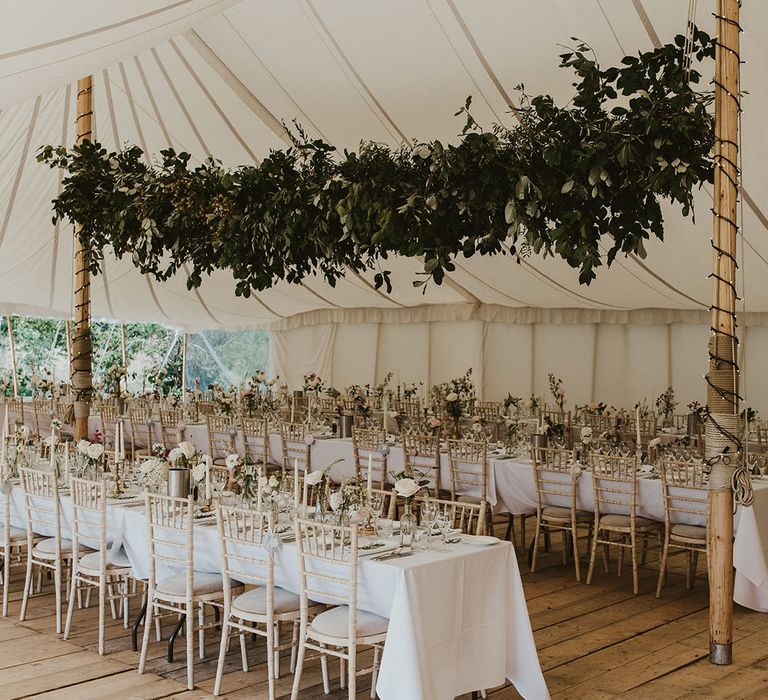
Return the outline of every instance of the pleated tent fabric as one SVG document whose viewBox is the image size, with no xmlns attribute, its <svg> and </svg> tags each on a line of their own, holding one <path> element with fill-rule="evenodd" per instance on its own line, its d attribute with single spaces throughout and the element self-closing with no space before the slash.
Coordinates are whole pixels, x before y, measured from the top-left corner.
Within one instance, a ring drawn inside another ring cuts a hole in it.
<svg viewBox="0 0 768 700">
<path fill-rule="evenodd" d="M 33 160 L 40 145 L 74 142 L 75 80 L 90 72 L 94 79 L 95 137 L 110 149 L 137 143 L 150 155 L 170 145 L 200 161 L 211 153 L 229 166 L 252 162 L 289 143 L 282 124 L 295 119 L 313 136 L 321 136 L 340 148 L 355 148 L 361 139 L 410 144 L 431 138 L 456 139 L 463 124 L 453 113 L 472 94 L 474 116 L 481 125 L 514 124 L 519 83 L 530 93 L 550 93 L 563 104 L 571 96 L 571 74 L 557 67 L 562 44 L 590 43 L 603 65 L 664 42 L 685 31 L 689 3 L 664 0 L 388 0 L 243 0 L 239 2 L 145 0 L 130 3 L 70 2 L 19 3 L 6 10 L 0 38 L 0 311 L 69 318 L 72 310 L 72 229 L 50 224 L 50 201 L 58 191 L 59 175 Z M 191 330 L 264 326 L 287 337 L 300 329 L 337 323 L 340 332 L 331 334 L 337 349 L 356 324 L 378 329 L 365 338 L 376 359 L 351 371 L 345 354 L 324 353 L 329 372 L 367 381 L 390 368 L 385 335 L 422 322 L 441 338 L 437 323 L 474 323 L 472 352 L 481 367 L 500 353 L 484 343 L 500 343 L 509 324 L 560 326 L 593 330 L 614 324 L 624 325 L 624 345 L 633 327 L 665 327 L 685 323 L 697 341 L 706 336 L 710 287 L 711 187 L 697 195 L 696 224 L 672 209 L 666 212 L 665 242 L 650 241 L 646 259 L 620 257 L 588 287 L 578 285 L 577 273 L 559 260 L 532 256 L 517 263 L 508 256 L 462 258 L 443 286 L 429 285 L 425 295 L 411 285 L 421 267 L 420 260 L 387 260 L 394 284 L 392 295 L 373 289 L 373 274 L 349 274 L 333 288 L 317 277 L 296 285 L 280 284 L 247 300 L 234 298 L 234 280 L 222 271 L 205 280 L 199 290 L 188 291 L 182 278 L 160 284 L 137 273 L 128 260 L 108 259 L 92 286 L 94 317 L 168 323 Z M 762 283 L 768 263 L 768 161 L 762 127 L 768 117 L 764 78 L 768 71 L 768 3 L 745 3 L 742 20 L 743 90 L 744 233 L 740 257 L 747 325 L 760 337 L 768 312 L 768 286 Z M 601 393 L 594 357 L 609 355 L 616 339 L 589 341 L 588 367 L 574 371 L 587 394 Z M 454 369 L 439 361 L 437 370 L 425 351 L 413 367 L 435 382 Z M 295 379 L 309 361 L 286 352 L 276 360 L 278 369 Z M 697 24 L 713 35 L 712 3 L 698 2 Z M 673 359 L 653 383 L 660 390 L 672 376 Z M 704 363 L 695 369 L 686 382 L 700 381 Z M 672 357 L 672 340 L 666 339 L 663 354 Z M 554 360 L 534 369 L 540 377 Z M 623 381 L 619 399 L 633 389 Z M 485 377 L 485 385 L 496 387 L 498 378 Z M 625 357 L 617 377 L 631 366 Z"/>
</svg>

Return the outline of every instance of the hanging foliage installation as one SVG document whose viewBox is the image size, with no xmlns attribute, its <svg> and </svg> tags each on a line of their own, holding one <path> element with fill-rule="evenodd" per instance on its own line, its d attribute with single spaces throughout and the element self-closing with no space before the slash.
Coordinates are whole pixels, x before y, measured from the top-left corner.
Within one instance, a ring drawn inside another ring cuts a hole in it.
<svg viewBox="0 0 768 700">
<path fill-rule="evenodd" d="M 701 74 L 686 67 L 685 37 L 677 36 L 673 43 L 622 60 L 619 66 L 601 69 L 588 46 L 581 44 L 561 55 L 560 66 L 576 73 L 573 99 L 562 108 L 548 95 L 529 97 L 522 92 L 514 126 L 483 129 L 472 119 L 470 99 L 457 113 L 467 119 L 459 141 L 452 145 L 433 140 L 398 149 L 374 142 L 362 142 L 358 151 L 338 153 L 331 144 L 308 137 L 298 126 L 290 148 L 272 151 L 261 163 L 226 170 L 214 158 L 193 167 L 190 155 L 168 149 L 150 166 L 136 145 L 114 153 L 89 140 L 73 148 L 43 146 L 37 159 L 67 171 L 60 194 L 53 201 L 54 220 L 67 219 L 78 224 L 93 273 L 98 273 L 105 251 L 111 248 L 118 258 L 128 254 L 141 271 L 164 281 L 186 264 L 188 287 L 199 286 L 204 275 L 219 269 L 232 271 L 239 296 L 320 273 L 331 285 L 348 270 L 374 270 L 376 286 L 391 289 L 389 273 L 381 263 L 391 255 L 423 258 L 425 275 L 413 284 L 441 283 L 457 256 L 542 253 L 559 256 L 579 272 L 579 282 L 588 284 L 603 263 L 610 264 L 618 253 L 644 254 L 644 240 L 663 237 L 662 201 L 678 204 L 685 216 L 692 215 L 694 188 L 712 180 L 713 118 L 709 110 L 713 93 L 695 89 Z M 714 56 L 714 44 L 707 34 L 694 29 L 690 55 L 699 62 Z"/>
</svg>

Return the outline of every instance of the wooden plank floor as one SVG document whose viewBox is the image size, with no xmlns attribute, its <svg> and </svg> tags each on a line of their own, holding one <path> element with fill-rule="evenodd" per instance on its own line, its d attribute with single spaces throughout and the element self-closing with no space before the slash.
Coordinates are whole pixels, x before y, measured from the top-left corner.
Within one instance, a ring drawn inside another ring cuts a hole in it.
<svg viewBox="0 0 768 700">
<path fill-rule="evenodd" d="M 692 698 L 768 698 L 768 615 L 735 606 L 734 665 L 715 668 L 707 661 L 707 586 L 701 574 L 693 591 L 686 591 L 679 564 L 674 567 L 662 597 L 655 599 L 657 560 L 655 552 L 641 571 L 641 594 L 632 596 L 630 575 L 607 574 L 598 566 L 591 586 L 575 582 L 572 565 L 562 565 L 560 541 L 554 541 L 551 552 L 540 557 L 540 569 L 532 575 L 523 556 L 519 562 L 541 664 L 553 698 L 617 698 L 665 700 Z M 97 607 L 76 611 L 71 638 L 67 642 L 56 636 L 51 583 L 47 581 L 42 594 L 31 599 L 26 622 L 18 622 L 23 568 L 14 569 L 9 616 L 0 620 L 0 700 L 34 697 L 81 700 L 102 698 L 141 699 L 168 698 L 191 699 L 211 697 L 219 642 L 214 629 L 207 636 L 207 659 L 196 662 L 196 690 L 187 692 L 183 637 L 177 643 L 175 663 L 167 664 L 165 642 L 151 644 L 146 675 L 136 673 L 138 654 L 130 649 L 130 633 L 108 616 L 107 656 L 99 657 L 97 650 Z M 227 659 L 222 698 L 266 698 L 264 643 L 258 638 L 249 644 L 250 672 L 242 673 L 238 645 L 234 643 Z M 338 663 L 331 661 L 332 694 L 323 694 L 318 660 L 311 660 L 305 666 L 300 697 L 307 700 L 346 698 L 346 692 L 338 690 Z M 509 685 L 488 691 L 492 700 L 510 700 L 521 697 Z M 289 699 L 292 677 L 286 673 L 277 683 L 277 698 Z M 369 697 L 369 676 L 360 680 L 358 699 Z M 282 669 L 288 671 L 287 655 Z"/>
</svg>

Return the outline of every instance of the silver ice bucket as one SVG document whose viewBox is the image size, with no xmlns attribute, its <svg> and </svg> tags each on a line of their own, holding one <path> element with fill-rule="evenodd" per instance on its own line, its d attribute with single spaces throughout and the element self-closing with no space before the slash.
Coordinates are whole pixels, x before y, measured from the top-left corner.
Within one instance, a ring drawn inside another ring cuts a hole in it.
<svg viewBox="0 0 768 700">
<path fill-rule="evenodd" d="M 544 455 L 540 448 L 546 448 L 548 445 L 548 436 L 545 434 L 535 434 L 531 436 L 531 444 L 535 451 L 536 460 L 540 462 L 544 460 Z"/>
<path fill-rule="evenodd" d="M 167 491 L 167 495 L 176 498 L 186 498 L 190 495 L 191 489 L 191 471 L 187 468 L 170 468 L 168 472 Z"/>
<path fill-rule="evenodd" d="M 352 437 L 352 433 L 354 422 L 354 416 L 345 414 L 340 417 L 339 422 L 339 437 L 343 438 L 347 438 Z"/>
</svg>

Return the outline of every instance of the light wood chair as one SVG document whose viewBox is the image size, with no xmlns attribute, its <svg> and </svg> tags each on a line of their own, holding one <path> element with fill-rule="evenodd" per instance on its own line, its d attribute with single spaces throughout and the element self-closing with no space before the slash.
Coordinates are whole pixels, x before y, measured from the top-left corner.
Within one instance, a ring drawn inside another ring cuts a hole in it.
<svg viewBox="0 0 768 700">
<path fill-rule="evenodd" d="M 108 601 L 111 607 L 113 618 L 117 617 L 114 603 L 118 600 L 122 611 L 124 628 L 128 628 L 130 594 L 129 579 L 132 569 L 126 555 L 121 553 L 119 560 L 110 559 L 108 550 L 110 546 L 107 534 L 107 488 L 105 480 L 95 481 L 73 478 L 70 483 L 72 506 L 72 570 L 69 602 L 63 639 L 69 639 L 77 591 L 96 588 L 98 592 L 99 616 L 98 650 L 100 655 L 105 654 L 105 612 Z"/>
<path fill-rule="evenodd" d="M 478 504 L 481 509 L 480 515 L 481 525 L 487 529 L 492 525 L 493 517 L 488 500 L 488 454 L 486 441 L 478 441 L 458 439 L 448 439 L 448 448 L 450 478 L 451 482 L 450 487 L 451 500 Z"/>
<path fill-rule="evenodd" d="M 50 436 L 50 420 L 53 416 L 53 401 L 50 399 L 44 399 L 36 398 L 32 400 L 33 414 L 33 424 L 31 432 L 38 440 L 42 440 L 42 426 L 44 417 L 48 417 L 49 428 L 48 433 Z"/>
<path fill-rule="evenodd" d="M 386 443 L 386 432 L 379 428 L 367 428 L 353 427 L 352 434 L 356 478 L 359 484 L 366 484 L 368 476 L 368 466 L 370 460 L 372 475 L 372 484 L 383 490 L 387 482 L 387 455 L 382 454 L 382 448 Z"/>
<path fill-rule="evenodd" d="M 276 586 L 274 578 L 274 559 L 270 548 L 273 526 L 271 513 L 243 509 L 218 507 L 217 520 L 222 553 L 222 567 L 224 583 L 224 615 L 219 657 L 213 694 L 220 695 L 223 671 L 231 633 L 239 635 L 243 672 L 249 671 L 245 642 L 247 635 L 255 634 L 266 638 L 269 700 L 275 700 L 275 680 L 280 677 L 280 651 L 291 649 L 291 673 L 294 669 L 301 612 L 301 597 Z M 280 644 L 280 625 L 283 621 L 293 623 L 292 641 L 288 644 Z M 230 580 L 235 580 L 255 587 L 234 597 Z M 323 611 L 324 605 L 308 602 L 308 614 L 313 615 Z"/>
<path fill-rule="evenodd" d="M 463 502 L 445 499 L 438 499 L 429 497 L 431 501 L 437 504 L 438 508 L 442 511 L 448 514 L 454 529 L 459 529 L 463 534 L 474 535 L 480 535 L 485 534 L 486 530 L 481 503 Z M 416 506 L 420 506 L 424 500 L 424 496 L 420 496 L 415 499 Z"/>
<path fill-rule="evenodd" d="M 146 617 L 138 673 L 144 674 L 153 619 L 160 611 L 185 615 L 185 627 L 187 666 L 187 685 L 189 690 L 194 689 L 194 631 L 198 631 L 199 657 L 205 658 L 204 631 L 217 623 L 205 623 L 205 605 L 221 607 L 224 596 L 224 582 L 220 574 L 198 572 L 194 568 L 193 503 L 191 498 L 184 499 L 155 494 L 145 494 L 145 510 L 147 519 L 149 568 Z M 162 570 L 170 567 L 181 572 L 168 575 Z M 195 627 L 195 608 L 198 612 L 198 623 Z"/>
<path fill-rule="evenodd" d="M 440 497 L 446 495 L 441 490 L 441 470 L 440 439 L 438 435 L 431 435 L 411 433 L 402 434 L 405 470 L 407 473 L 433 491 L 433 495 Z"/>
<path fill-rule="evenodd" d="M 0 550 L 2 558 L 3 576 L 2 584 L 3 588 L 2 607 L 2 616 L 7 618 L 10 586 L 10 575 L 13 564 L 20 559 L 22 549 L 27 543 L 28 532 L 24 529 L 11 526 L 11 508 L 10 489 L 5 493 L 0 493 L 0 518 L 2 518 L 2 538 L 0 542 Z M 8 474 L 3 474 L 2 478 L 3 482 L 8 478 Z M 0 465 L 5 471 L 6 465 Z"/>
<path fill-rule="evenodd" d="M 762 453 L 768 453 L 768 424 L 761 421 L 755 424 L 755 427 L 758 444 L 758 451 Z"/>
<path fill-rule="evenodd" d="M 54 577 L 56 630 L 57 634 L 62 633 L 62 578 L 68 563 L 72 557 L 72 541 L 61 536 L 61 517 L 57 478 L 55 472 L 24 468 L 20 468 L 20 474 L 27 520 L 27 565 L 22 604 L 19 619 L 24 622 L 33 585 L 33 570 L 35 566 L 52 572 Z"/>
<path fill-rule="evenodd" d="M 178 410 L 167 410 L 161 409 L 159 412 L 160 438 L 166 452 L 176 447 L 181 440 L 181 432 L 179 426 L 183 424 L 184 420 L 182 411 Z"/>
<path fill-rule="evenodd" d="M 571 450 L 554 448 L 536 448 L 531 451 L 536 485 L 536 527 L 531 564 L 531 572 L 535 572 L 541 534 L 559 531 L 563 533 L 563 563 L 567 563 L 568 545 L 569 538 L 573 554 L 576 580 L 581 582 L 580 552 L 578 542 L 580 531 L 586 529 L 588 541 L 592 531 L 592 513 L 577 509 L 578 484 L 581 472 L 573 465 L 573 454 Z"/>
<path fill-rule="evenodd" d="M 228 416 L 212 415 L 208 414 L 206 418 L 208 433 L 209 453 L 214 464 L 220 465 L 224 463 L 228 455 L 235 452 L 235 442 L 237 431 L 234 418 Z"/>
<path fill-rule="evenodd" d="M 280 421 L 280 435 L 282 454 L 282 470 L 293 472 L 294 462 L 298 461 L 299 471 L 305 474 L 311 472 L 311 446 L 307 440 L 309 433 L 307 426 L 302 423 L 293 423 Z"/>
<path fill-rule="evenodd" d="M 659 466 L 663 488 L 665 517 L 663 546 L 656 597 L 660 597 L 666 578 L 667 562 L 670 548 L 685 552 L 687 561 L 686 572 L 686 589 L 691 590 L 695 578 L 699 554 L 703 553 L 708 556 L 708 539 L 707 535 L 709 523 L 708 502 L 708 483 L 705 469 L 707 465 L 701 460 L 683 460 L 661 459 Z M 679 522 L 687 519 L 688 523 Z"/>
<path fill-rule="evenodd" d="M 269 437 L 269 421 L 265 418 L 241 418 L 240 424 L 242 432 L 245 451 L 245 456 L 249 459 L 252 464 L 261 465 L 266 469 L 269 463 L 270 454 Z"/>
<path fill-rule="evenodd" d="M 388 619 L 357 608 L 359 556 L 357 526 L 347 527 L 297 518 L 295 522 L 301 593 L 301 619 L 298 654 L 291 699 L 298 700 L 305 652 L 309 649 L 320 653 L 325 692 L 330 693 L 327 671 L 327 656 L 340 658 L 342 689 L 346 684 L 349 700 L 357 700 L 357 677 L 372 672 L 371 697 L 375 699 L 375 688 L 382 649 L 387 635 Z M 374 650 L 372 667 L 364 669 L 357 669 L 357 651 L 359 646 L 372 646 Z M 336 606 L 315 616 L 310 624 L 309 617 L 312 599 L 323 599 Z"/>
<path fill-rule="evenodd" d="M 638 592 L 638 536 L 643 539 L 643 559 L 647 550 L 649 537 L 654 535 L 661 541 L 662 523 L 637 515 L 637 475 L 638 461 L 636 457 L 590 453 L 589 458 L 592 473 L 595 509 L 592 544 L 587 584 L 591 584 L 598 544 L 603 544 L 604 566 L 608 573 L 608 558 L 610 545 L 619 545 L 618 574 L 621 575 L 624 549 L 630 549 L 632 559 L 633 589 L 636 596 Z M 611 539 L 612 534 L 617 535 L 617 539 Z"/>
<path fill-rule="evenodd" d="M 25 403 L 23 397 L 7 397 L 5 400 L 5 406 L 7 413 L 8 424 L 11 432 L 13 432 L 15 425 L 25 425 Z"/>
<path fill-rule="evenodd" d="M 115 445 L 116 429 L 117 423 L 120 417 L 120 412 L 116 404 L 103 403 L 99 412 L 102 436 L 102 442 L 105 448 L 105 452 L 111 449 L 114 450 Z"/>
<path fill-rule="evenodd" d="M 151 406 L 145 402 L 130 407 L 127 410 L 128 423 L 130 423 L 131 442 L 131 458 L 133 462 L 141 457 L 147 457 L 151 455 L 152 447 L 154 440 L 154 424 Z"/>
</svg>

